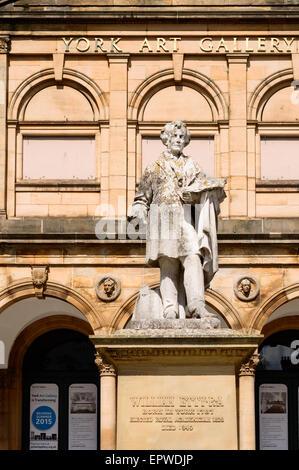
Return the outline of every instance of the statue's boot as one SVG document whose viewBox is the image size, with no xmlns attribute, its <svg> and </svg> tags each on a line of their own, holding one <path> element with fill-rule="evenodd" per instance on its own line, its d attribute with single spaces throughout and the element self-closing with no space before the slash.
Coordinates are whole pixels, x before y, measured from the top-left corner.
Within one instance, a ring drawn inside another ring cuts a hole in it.
<svg viewBox="0 0 299 470">
<path fill-rule="evenodd" d="M 165 319 L 177 319 L 179 317 L 178 312 L 177 312 L 173 309 L 165 309 L 163 315 Z"/>
<path fill-rule="evenodd" d="M 195 300 L 195 301 L 188 303 L 188 309 L 190 314 L 193 318 L 197 318 L 210 317 L 211 315 L 211 313 L 207 311 L 206 307 L 205 306 L 205 301 L 203 300 Z"/>
<path fill-rule="evenodd" d="M 205 306 L 205 301 L 203 300 L 198 300 L 188 304 L 188 308 L 189 312 L 193 318 L 199 318 L 201 321 L 201 327 L 204 329 L 208 329 L 219 328 L 220 326 L 220 321 L 217 317 L 217 316 L 207 310 Z"/>
<path fill-rule="evenodd" d="M 201 328 L 204 329 L 216 329 L 220 328 L 221 324 L 220 320 L 214 315 L 212 314 L 211 313 L 209 317 L 204 317 L 200 319 Z"/>
</svg>

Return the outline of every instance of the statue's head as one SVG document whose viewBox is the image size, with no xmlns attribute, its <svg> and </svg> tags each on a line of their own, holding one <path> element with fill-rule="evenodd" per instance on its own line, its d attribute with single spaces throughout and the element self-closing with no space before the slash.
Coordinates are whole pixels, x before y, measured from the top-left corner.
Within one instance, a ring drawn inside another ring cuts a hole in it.
<svg viewBox="0 0 299 470">
<path fill-rule="evenodd" d="M 241 282 L 239 287 L 239 291 L 245 296 L 249 296 L 251 289 L 251 283 L 249 279 L 248 278 L 244 278 Z"/>
<path fill-rule="evenodd" d="M 111 297 L 113 295 L 115 288 L 115 281 L 109 277 L 105 279 L 103 286 L 105 294 L 109 297 Z"/>
<path fill-rule="evenodd" d="M 191 138 L 188 130 L 186 124 L 179 120 L 175 120 L 165 125 L 161 132 L 160 137 L 163 143 L 172 154 L 179 156 L 182 152 L 184 147 L 189 144 Z"/>
</svg>

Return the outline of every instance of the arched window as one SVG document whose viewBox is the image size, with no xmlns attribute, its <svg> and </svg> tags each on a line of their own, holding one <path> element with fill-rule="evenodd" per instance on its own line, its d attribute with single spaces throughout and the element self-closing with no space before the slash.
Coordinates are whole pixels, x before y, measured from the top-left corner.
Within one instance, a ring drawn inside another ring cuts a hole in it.
<svg viewBox="0 0 299 470">
<path fill-rule="evenodd" d="M 169 85 L 159 90 L 150 96 L 140 111 L 139 116 L 139 139 L 141 139 L 141 152 L 142 172 L 147 165 L 158 158 L 165 148 L 160 139 L 159 134 L 162 127 L 168 122 L 178 119 L 182 120 L 187 123 L 192 135 L 191 143 L 186 147 L 185 152 L 198 162 L 203 170 L 210 175 L 215 175 L 215 157 L 214 159 L 216 129 L 213 125 L 213 111 L 207 98 L 197 90 L 187 84 L 178 86 L 171 83 Z"/>
<path fill-rule="evenodd" d="M 30 77 L 21 84 L 12 97 L 9 110 L 9 123 L 8 199 L 8 212 L 10 216 L 81 216 L 94 215 L 100 202 L 100 154 L 101 122 L 105 122 L 106 112 L 102 94 L 95 83 L 81 73 L 65 69 L 62 82 L 56 82 L 53 69 L 47 69 Z"/>
<path fill-rule="evenodd" d="M 293 80 L 293 72 L 290 68 L 274 73 L 261 82 L 253 93 L 249 109 L 249 118 L 256 121 L 254 132 L 250 131 L 249 144 L 252 149 L 256 149 L 256 158 L 254 164 L 256 168 L 256 217 L 296 217 L 299 209 L 296 192 L 298 192 L 299 182 L 299 167 L 298 163 L 299 143 L 299 92 L 296 84 Z"/>
<path fill-rule="evenodd" d="M 134 155 L 136 163 L 136 172 L 132 171 L 129 176 L 134 176 L 137 186 L 146 166 L 157 158 L 166 149 L 160 140 L 160 132 L 165 123 L 178 119 L 183 120 L 187 125 L 191 133 L 191 143 L 185 148 L 185 153 L 197 161 L 202 169 L 211 176 L 223 176 L 220 161 L 220 134 L 227 131 L 219 126 L 219 120 L 224 121 L 228 115 L 227 107 L 221 91 L 212 80 L 200 73 L 193 70 L 183 69 L 182 80 L 179 84 L 173 80 L 173 70 L 168 69 L 156 73 L 149 77 L 137 87 L 132 95 L 129 107 L 129 133 L 129 157 Z M 131 191 L 130 198 L 134 197 L 135 189 Z M 135 144 L 133 137 L 135 130 Z"/>
<path fill-rule="evenodd" d="M 30 450 L 97 450 L 99 446 L 98 432 L 99 426 L 99 415 L 98 408 L 99 404 L 98 373 L 94 360 L 94 348 L 88 337 L 79 332 L 65 329 L 49 331 L 37 338 L 29 348 L 24 358 L 23 367 L 23 394 L 22 435 L 23 449 Z"/>
<path fill-rule="evenodd" d="M 256 370 L 256 417 L 257 439 L 257 448 L 261 450 L 299 450 L 299 444 L 298 422 L 299 410 L 299 329 L 297 330 L 286 330 L 275 333 L 267 338 L 259 348 L 260 360 Z"/>
</svg>

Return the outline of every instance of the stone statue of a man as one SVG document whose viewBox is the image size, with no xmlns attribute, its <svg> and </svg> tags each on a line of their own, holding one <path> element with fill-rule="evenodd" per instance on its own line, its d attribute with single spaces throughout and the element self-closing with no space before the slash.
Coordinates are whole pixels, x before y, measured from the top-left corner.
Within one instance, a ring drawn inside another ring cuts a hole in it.
<svg viewBox="0 0 299 470">
<path fill-rule="evenodd" d="M 158 159 L 147 167 L 144 173 L 134 200 L 131 211 L 131 216 L 147 223 L 146 261 L 150 266 L 160 266 L 160 288 L 164 318 L 174 319 L 179 317 L 179 296 L 181 289 L 185 290 L 187 306 L 187 315 L 196 318 L 206 318 L 208 322 L 212 315 L 206 310 L 204 298 L 204 291 L 211 281 L 218 268 L 217 237 L 216 229 L 219 210 L 219 205 L 225 197 L 224 186 L 226 182 L 224 179 L 217 179 L 206 176 L 197 164 L 189 157 L 183 154 L 183 149 L 190 141 L 190 134 L 185 124 L 179 120 L 166 124 L 161 133 L 161 139 L 167 148 Z"/>
</svg>

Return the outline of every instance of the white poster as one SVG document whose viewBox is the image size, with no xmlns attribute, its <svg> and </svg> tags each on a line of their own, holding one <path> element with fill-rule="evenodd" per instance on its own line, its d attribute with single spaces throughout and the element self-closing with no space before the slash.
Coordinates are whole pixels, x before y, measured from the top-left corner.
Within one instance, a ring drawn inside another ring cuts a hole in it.
<svg viewBox="0 0 299 470">
<path fill-rule="evenodd" d="M 72 384 L 69 388 L 69 450 L 97 450 L 97 386 L 94 384 Z"/>
<path fill-rule="evenodd" d="M 59 392 L 57 384 L 32 384 L 30 388 L 30 450 L 58 450 L 58 394 Z"/>
<path fill-rule="evenodd" d="M 259 417 L 260 427 L 260 450 L 288 450 L 288 419 L 287 390 L 287 386 L 283 384 L 262 384 L 259 388 L 259 403 L 260 413 Z"/>
</svg>

